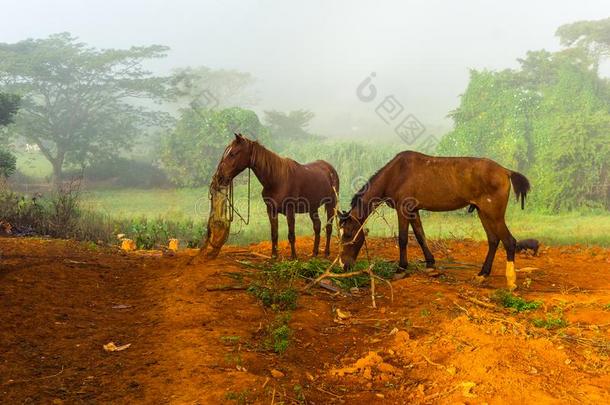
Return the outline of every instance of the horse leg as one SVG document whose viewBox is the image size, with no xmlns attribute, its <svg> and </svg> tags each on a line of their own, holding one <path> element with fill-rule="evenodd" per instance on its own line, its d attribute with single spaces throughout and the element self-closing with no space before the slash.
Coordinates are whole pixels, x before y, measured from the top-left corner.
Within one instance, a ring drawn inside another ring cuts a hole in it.
<svg viewBox="0 0 610 405">
<path fill-rule="evenodd" d="M 497 248 L 499 244 L 499 238 L 496 236 L 493 225 L 493 221 L 487 215 L 483 213 L 479 209 L 478 214 L 487 236 L 488 244 L 488 250 L 487 255 L 481 270 L 478 275 L 480 277 L 487 277 L 490 275 Z"/>
<path fill-rule="evenodd" d="M 408 235 L 409 219 L 407 213 L 402 213 L 399 209 L 398 216 L 399 234 L 398 238 L 399 248 L 399 272 L 405 271 L 408 266 L 407 250 L 408 240 Z"/>
<path fill-rule="evenodd" d="M 508 229 L 504 220 L 504 218 L 500 218 L 496 223 L 496 233 L 500 239 L 506 251 L 507 260 L 506 267 L 507 288 L 511 291 L 517 288 L 516 281 L 517 279 L 514 264 L 514 260 L 516 248 L 516 241 Z"/>
<path fill-rule="evenodd" d="M 317 210 L 315 211 L 311 211 L 310 213 L 310 217 L 313 223 L 314 234 L 313 257 L 317 256 L 319 252 L 319 248 L 321 228 L 321 221 Z"/>
<path fill-rule="evenodd" d="M 272 258 L 277 258 L 278 254 L 277 248 L 278 242 L 278 214 L 276 210 L 271 205 L 267 205 L 267 211 L 271 227 L 271 232 L 272 254 Z"/>
<path fill-rule="evenodd" d="M 419 212 L 414 212 L 415 218 L 411 221 L 411 225 L 418 243 L 420 246 L 424 255 L 426 263 L 426 268 L 435 269 L 435 260 L 433 255 L 429 248 L 428 248 L 423 227 L 420 217 Z"/>
<path fill-rule="evenodd" d="M 333 225 L 334 213 L 336 204 L 325 204 L 326 214 L 326 237 L 325 254 L 326 258 L 330 256 L 330 245 L 332 233 Z"/>
<path fill-rule="evenodd" d="M 295 214 L 293 210 L 287 210 L 286 215 L 287 219 L 288 231 L 288 239 L 290 244 L 291 250 L 291 259 L 294 260 L 297 258 L 295 246 Z"/>
<path fill-rule="evenodd" d="M 500 239 L 505 249 L 507 257 L 506 270 L 507 288 L 512 291 L 516 288 L 516 274 L 514 266 L 514 260 L 516 248 L 516 241 L 508 229 L 504 219 L 504 211 L 495 215 L 487 213 L 480 213 L 480 216 L 488 235 L 488 239 L 490 248 L 486 261 L 480 275 L 488 276 L 491 270 L 494 255 Z M 490 232 L 492 236 L 490 239 Z M 494 248 L 492 253 L 492 247 Z M 489 257 L 491 253 L 491 258 Z"/>
</svg>

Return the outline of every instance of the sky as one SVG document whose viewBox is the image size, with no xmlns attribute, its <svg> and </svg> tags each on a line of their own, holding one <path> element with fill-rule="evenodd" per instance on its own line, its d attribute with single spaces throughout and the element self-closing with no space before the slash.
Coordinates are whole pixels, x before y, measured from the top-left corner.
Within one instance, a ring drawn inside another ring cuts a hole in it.
<svg viewBox="0 0 610 405">
<path fill-rule="evenodd" d="M 388 137 L 393 130 L 375 111 L 382 100 L 391 96 L 402 106 L 401 115 L 413 115 L 431 133 L 440 135 L 450 130 L 452 122 L 446 115 L 459 105 L 459 96 L 466 89 L 470 69 L 501 69 L 518 67 L 516 59 L 524 56 L 528 50 L 546 49 L 551 51 L 560 49 L 555 32 L 560 25 L 580 20 L 602 19 L 610 16 L 610 0 L 558 1 L 484 1 L 480 0 L 446 1 L 324 1 L 320 0 L 298 1 L 246 0 L 242 1 L 132 0 L 0 0 L 0 42 L 14 42 L 27 38 L 38 38 L 61 32 L 69 32 L 84 42 L 99 48 L 124 48 L 134 45 L 163 44 L 171 48 L 167 58 L 149 66 L 162 75 L 177 67 L 205 65 L 212 68 L 234 69 L 251 73 L 256 79 L 253 91 L 258 99 L 255 111 L 308 109 L 316 113 L 310 129 L 317 133 L 333 137 L 375 139 Z M 371 74 L 377 97 L 367 102 L 358 97 L 357 88 Z"/>
</svg>

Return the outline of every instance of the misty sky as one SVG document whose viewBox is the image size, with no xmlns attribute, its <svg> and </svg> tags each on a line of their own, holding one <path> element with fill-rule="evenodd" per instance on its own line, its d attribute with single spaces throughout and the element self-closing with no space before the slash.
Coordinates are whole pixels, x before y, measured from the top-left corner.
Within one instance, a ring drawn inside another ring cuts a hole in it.
<svg viewBox="0 0 610 405">
<path fill-rule="evenodd" d="M 469 68 L 499 69 L 517 66 L 516 59 L 525 55 L 526 51 L 539 49 L 556 50 L 560 47 L 554 34 L 558 25 L 584 19 L 600 19 L 610 16 L 610 1 L 331 1 L 288 1 L 86 0 L 2 0 L 0 19 L 0 42 L 14 42 L 30 37 L 45 37 L 52 33 L 67 31 L 94 46 L 119 48 L 134 45 L 164 44 L 172 48 L 168 58 L 154 65 L 156 72 L 165 73 L 175 67 L 204 65 L 214 68 L 236 69 L 249 72 L 257 78 L 256 91 L 259 101 L 255 108 L 258 112 L 268 109 L 287 110 L 305 108 L 317 114 L 311 128 L 319 134 L 346 137 L 367 137 L 390 134 L 391 130 L 375 113 L 376 102 L 388 95 L 394 95 L 408 113 L 415 114 L 431 133 L 440 134 L 452 126 L 446 114 L 458 105 L 459 97 L 467 85 Z M 356 97 L 356 87 L 372 72 L 377 73 L 374 83 L 378 91 L 378 99 L 366 104 Z"/>
</svg>

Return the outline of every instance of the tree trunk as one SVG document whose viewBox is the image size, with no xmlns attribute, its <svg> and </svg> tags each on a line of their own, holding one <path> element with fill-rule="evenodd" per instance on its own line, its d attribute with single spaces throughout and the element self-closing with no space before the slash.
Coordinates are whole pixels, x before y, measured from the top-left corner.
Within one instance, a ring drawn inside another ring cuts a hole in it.
<svg viewBox="0 0 610 405">
<path fill-rule="evenodd" d="M 65 154 L 62 152 L 58 152 L 57 157 L 51 161 L 52 166 L 53 170 L 53 179 L 52 179 L 54 187 L 58 190 L 60 189 L 62 184 L 63 178 L 63 174 L 62 170 L 64 161 Z"/>
</svg>

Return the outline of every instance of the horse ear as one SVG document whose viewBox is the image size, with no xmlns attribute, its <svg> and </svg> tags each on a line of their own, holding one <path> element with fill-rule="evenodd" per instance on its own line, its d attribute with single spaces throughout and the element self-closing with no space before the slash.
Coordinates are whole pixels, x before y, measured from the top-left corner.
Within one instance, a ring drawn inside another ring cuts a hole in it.
<svg viewBox="0 0 610 405">
<path fill-rule="evenodd" d="M 235 138 L 235 140 L 238 141 L 238 142 L 243 140 L 243 136 L 241 134 L 235 133 L 234 132 Z"/>
</svg>

